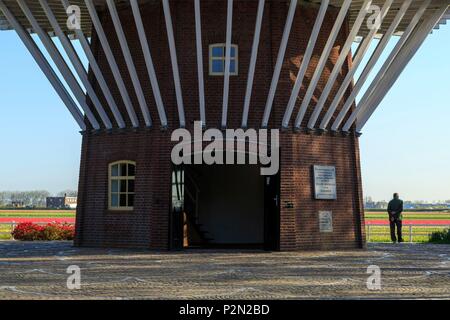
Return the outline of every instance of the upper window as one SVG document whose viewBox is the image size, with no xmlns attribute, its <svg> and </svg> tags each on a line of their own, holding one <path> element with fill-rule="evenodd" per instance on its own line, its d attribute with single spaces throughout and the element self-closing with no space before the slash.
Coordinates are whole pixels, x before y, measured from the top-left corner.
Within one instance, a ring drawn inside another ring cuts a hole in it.
<svg viewBox="0 0 450 320">
<path fill-rule="evenodd" d="M 136 164 L 132 161 L 120 161 L 109 164 L 109 210 L 133 210 L 135 194 L 135 176 Z"/>
<path fill-rule="evenodd" d="M 224 75 L 225 67 L 226 44 L 214 44 L 209 46 L 209 55 L 210 59 L 209 64 L 209 74 L 213 76 L 217 76 Z M 238 75 L 238 45 L 231 45 L 230 66 L 230 75 Z"/>
</svg>

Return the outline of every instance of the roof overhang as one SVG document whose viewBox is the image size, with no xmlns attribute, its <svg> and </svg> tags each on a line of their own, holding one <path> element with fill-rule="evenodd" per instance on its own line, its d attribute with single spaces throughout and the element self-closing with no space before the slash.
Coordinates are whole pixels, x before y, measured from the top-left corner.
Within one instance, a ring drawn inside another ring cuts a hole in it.
<svg viewBox="0 0 450 320">
<path fill-rule="evenodd" d="M 318 6 L 318 13 L 280 127 L 288 128 L 349 133 L 354 128 L 359 133 L 430 33 L 450 19 L 450 0 L 314 0 L 308 1 L 292 0 L 284 2 L 289 8 L 264 112 L 260 127 L 268 125 L 297 5 Z M 88 40 L 91 30 L 95 29 L 130 119 L 133 127 L 152 126 L 149 110 L 117 10 L 124 8 L 131 9 L 136 24 L 142 51 L 156 101 L 161 127 L 167 126 L 164 102 L 160 94 L 148 42 L 142 23 L 139 4 L 152 2 L 162 3 L 170 53 L 180 125 L 184 127 L 184 110 L 169 0 L 0 0 L 0 29 L 15 29 L 30 52 L 82 129 L 87 130 L 86 121 L 92 129 L 113 128 L 113 122 L 103 108 L 110 107 L 119 128 L 123 128 L 125 114 L 121 114 L 91 50 Z M 246 127 L 252 90 L 263 12 L 266 3 L 279 0 L 227 0 L 228 5 L 223 14 L 227 17 L 226 30 L 226 63 L 229 67 L 233 21 L 233 1 L 258 1 L 257 18 L 247 85 L 244 110 L 242 117 L 242 127 Z M 132 83 L 145 123 L 139 124 L 128 90 L 106 37 L 98 13 L 104 10 L 110 14 Z M 326 13 L 330 7 L 339 11 L 314 73 L 309 82 L 303 81 Z M 340 54 L 316 103 L 312 98 L 337 36 L 347 17 L 350 21 L 347 39 L 340 49 Z M 195 3 L 196 46 L 198 70 L 200 114 L 204 115 L 203 59 L 200 0 L 182 0 Z M 81 62 L 67 35 L 71 35 L 80 41 L 84 53 L 107 101 L 107 107 L 101 104 Z M 74 31 L 68 30 L 65 6 L 76 5 L 81 8 L 81 28 Z M 351 65 L 333 98 L 332 88 L 351 50 L 353 42 L 359 42 L 358 49 L 353 53 Z M 30 33 L 36 33 L 70 89 L 75 99 L 70 95 Z M 225 71 L 222 116 L 222 127 L 227 128 L 229 89 L 229 72 Z M 395 35 L 400 37 L 374 78 L 369 80 L 370 74 L 387 49 L 389 40 Z M 85 93 L 67 63 L 62 57 L 49 35 L 58 37 L 81 82 L 86 89 Z M 367 23 L 363 23 L 370 13 L 369 5 L 379 6 L 382 24 L 370 29 Z M 309 84 L 297 114 L 293 112 L 301 87 Z M 364 66 L 365 56 L 370 52 L 369 47 L 375 37 L 380 39 L 375 49 Z M 86 102 L 86 96 L 89 96 L 100 118 L 96 118 Z M 356 106 L 356 98 L 368 80 L 370 85 Z M 353 79 L 359 67 L 362 71 L 355 84 Z M 308 109 L 314 109 L 312 115 L 306 119 Z M 320 120 L 321 111 L 327 112 Z M 346 95 L 348 87 L 352 93 Z M 206 124 L 202 115 L 201 123 Z"/>
<path fill-rule="evenodd" d="M 81 8 L 82 20 L 82 29 L 85 34 L 89 36 L 92 28 L 92 22 L 90 18 L 84 0 L 71 0 L 70 5 L 77 5 Z M 27 1 L 31 10 L 41 26 L 51 32 L 52 29 L 38 1 Z M 408 9 L 403 20 L 398 27 L 395 35 L 401 35 L 408 25 L 408 21 L 412 18 L 423 1 L 417 0 L 413 0 L 411 5 Z M 32 31 L 31 25 L 23 14 L 20 8 L 15 0 L 4 0 L 4 2 L 14 14 L 21 24 L 29 30 Z M 392 22 L 395 16 L 395 11 L 399 9 L 404 0 L 395 0 L 382 25 L 376 37 L 381 37 Z M 67 19 L 67 15 L 62 5 L 60 0 L 48 0 L 49 4 L 56 16 L 61 26 L 64 28 Z M 353 24 L 364 0 L 353 0 L 349 12 L 349 18 L 350 24 Z M 427 8 L 427 12 L 431 12 L 447 2 L 447 0 L 433 0 L 430 6 Z M 0 11 L 0 30 L 8 30 L 12 29 L 5 18 Z M 104 10 L 106 6 L 106 0 L 95 0 L 94 2 L 99 11 Z M 320 6 L 321 0 L 312 0 L 310 1 L 299 1 L 299 5 L 315 5 Z M 450 19 L 450 8 L 447 13 L 435 27 L 439 29 L 439 25 L 446 24 L 446 20 Z M 342 0 L 331 0 L 329 5 L 340 8 L 344 1 Z M 363 37 L 370 32 L 364 25 L 359 31 L 358 36 Z M 116 0 L 117 7 L 128 6 L 129 0 Z M 382 7 L 384 0 L 375 0 L 371 3 Z M 139 3 L 158 2 L 161 0 L 140 0 Z M 256 0 L 234 0 L 237 1 L 258 1 Z M 281 0 L 267 0 L 276 2 Z M 65 31 L 70 33 L 70 29 Z"/>
</svg>

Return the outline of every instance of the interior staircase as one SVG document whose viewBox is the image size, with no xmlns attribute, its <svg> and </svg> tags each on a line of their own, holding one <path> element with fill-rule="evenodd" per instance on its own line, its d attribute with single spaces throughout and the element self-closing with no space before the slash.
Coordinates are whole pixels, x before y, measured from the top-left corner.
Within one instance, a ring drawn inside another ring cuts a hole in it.
<svg viewBox="0 0 450 320">
<path fill-rule="evenodd" d="M 184 192 L 185 196 L 184 203 L 185 238 L 185 246 L 192 247 L 201 247 L 208 246 L 214 239 L 212 235 L 205 229 L 203 224 L 200 223 L 199 218 L 199 201 L 201 192 L 197 182 L 198 174 L 194 169 L 190 168 L 189 170 L 185 170 Z"/>
</svg>

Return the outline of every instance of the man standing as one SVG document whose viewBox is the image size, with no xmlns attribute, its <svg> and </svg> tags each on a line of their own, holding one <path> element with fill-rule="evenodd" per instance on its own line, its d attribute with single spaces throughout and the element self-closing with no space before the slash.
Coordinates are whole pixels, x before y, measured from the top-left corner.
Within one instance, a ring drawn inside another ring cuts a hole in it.
<svg viewBox="0 0 450 320">
<path fill-rule="evenodd" d="M 398 193 L 394 193 L 393 198 L 389 203 L 387 211 L 389 215 L 390 225 L 391 239 L 393 243 L 399 242 L 403 242 L 402 235 L 402 217 L 403 205 L 403 201 L 399 199 Z M 397 239 L 396 235 L 395 228 L 397 228 Z"/>
</svg>

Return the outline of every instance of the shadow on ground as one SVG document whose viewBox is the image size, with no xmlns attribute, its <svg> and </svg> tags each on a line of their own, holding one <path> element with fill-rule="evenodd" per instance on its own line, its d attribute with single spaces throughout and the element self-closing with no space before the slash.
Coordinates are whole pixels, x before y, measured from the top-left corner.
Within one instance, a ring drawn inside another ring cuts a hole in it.
<svg viewBox="0 0 450 320">
<path fill-rule="evenodd" d="M 281 252 L 196 250 L 173 253 L 136 250 L 76 248 L 69 242 L 25 242 L 1 241 L 0 246 L 0 299 L 314 299 L 361 298 L 365 299 L 430 298 L 450 299 L 450 245 L 412 244 L 370 244 L 367 250 L 321 252 Z M 367 268 L 370 264 L 380 266 L 382 273 L 382 291 L 367 290 Z M 67 269 L 71 264 L 81 267 L 81 290 L 69 290 L 66 285 Z"/>
</svg>

